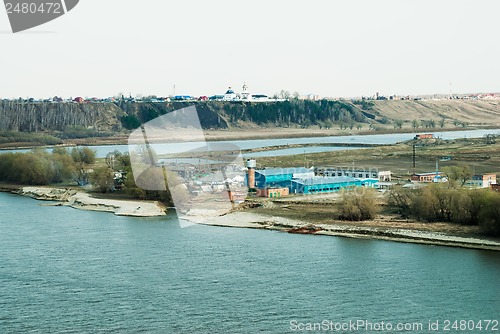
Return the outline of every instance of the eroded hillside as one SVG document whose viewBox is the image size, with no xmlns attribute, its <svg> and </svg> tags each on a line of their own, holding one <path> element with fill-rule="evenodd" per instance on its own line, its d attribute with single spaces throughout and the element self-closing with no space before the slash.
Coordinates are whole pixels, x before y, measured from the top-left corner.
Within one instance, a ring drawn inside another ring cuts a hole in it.
<svg viewBox="0 0 500 334">
<path fill-rule="evenodd" d="M 73 127 L 90 128 L 97 131 L 118 132 L 134 129 L 142 124 L 174 110 L 193 105 L 197 108 L 202 126 L 206 129 L 237 129 L 263 127 L 307 128 L 312 127 L 328 129 L 332 128 L 410 128 L 418 123 L 418 127 L 424 127 L 421 122 L 432 120 L 431 127 L 475 126 L 479 127 L 490 126 L 500 126 L 500 100 L 469 100 L 387 101 L 290 101 L 266 103 L 216 102 L 143 102 L 121 101 L 114 103 L 48 103 L 8 101 L 4 100 L 0 102 L 0 130 L 31 132 L 57 132 Z"/>
</svg>

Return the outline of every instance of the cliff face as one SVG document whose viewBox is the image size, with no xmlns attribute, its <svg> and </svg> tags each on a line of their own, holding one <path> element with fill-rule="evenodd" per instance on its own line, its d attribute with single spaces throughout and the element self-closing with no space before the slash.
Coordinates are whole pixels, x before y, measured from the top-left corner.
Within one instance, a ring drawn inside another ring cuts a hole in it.
<svg viewBox="0 0 500 334">
<path fill-rule="evenodd" d="M 362 123 L 375 125 L 382 124 L 390 126 L 396 120 L 405 121 L 407 128 L 412 120 L 446 120 L 447 124 L 459 121 L 472 125 L 482 126 L 489 125 L 500 125 L 500 101 L 460 101 L 450 100 L 428 101 L 326 101 L 289 101 L 269 103 L 217 102 L 213 101 L 203 102 L 143 102 L 121 101 L 114 103 L 36 103 L 0 100 L 0 130 L 7 130 L 28 132 L 49 131 L 62 131 L 69 127 L 84 127 L 99 131 L 116 132 L 126 129 L 132 130 L 149 121 L 172 111 L 194 105 L 197 109 L 202 127 L 206 129 L 224 129 L 235 127 L 239 128 L 260 126 L 293 127 L 303 127 L 316 126 L 329 128 L 335 125 L 346 128 Z"/>
<path fill-rule="evenodd" d="M 140 103 L 130 102 L 108 103 L 61 103 L 4 101 L 0 101 L 0 130 L 20 131 L 24 132 L 53 131 L 61 131 L 69 127 L 80 127 L 91 128 L 98 131 L 117 132 L 126 128 L 131 129 L 174 110 L 187 107 L 194 104 L 185 102 L 165 103 Z M 206 128 L 224 129 L 228 127 L 220 108 L 211 107 L 205 104 L 200 103 L 196 105 L 202 126 Z M 132 120 L 131 124 L 126 122 Z"/>
<path fill-rule="evenodd" d="M 121 118 L 122 124 L 125 128 L 132 129 L 137 128 L 138 124 L 142 124 L 173 111 L 195 105 L 199 117 L 201 126 L 205 129 L 227 129 L 229 126 L 222 106 L 228 103 L 216 102 L 171 102 L 167 103 L 155 102 L 144 102 L 140 103 L 130 102 L 118 102 L 117 105 L 125 114 L 125 116 Z"/>
<path fill-rule="evenodd" d="M 125 112 L 112 103 L 94 103 L 90 104 L 64 103 L 28 103 L 12 101 L 0 101 L 0 130 L 6 130 L 30 132 L 47 131 L 61 131 L 68 127 L 75 126 L 90 127 L 100 131 L 117 131 L 121 129 L 120 117 L 124 115 Z"/>
</svg>

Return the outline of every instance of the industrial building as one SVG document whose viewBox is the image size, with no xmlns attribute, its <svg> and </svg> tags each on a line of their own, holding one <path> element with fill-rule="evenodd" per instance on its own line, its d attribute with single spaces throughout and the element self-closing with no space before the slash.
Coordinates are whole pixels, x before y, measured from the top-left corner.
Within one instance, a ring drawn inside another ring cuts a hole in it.
<svg viewBox="0 0 500 334">
<path fill-rule="evenodd" d="M 247 178 L 247 184 L 250 189 L 255 189 L 256 196 L 272 198 L 288 196 L 290 194 L 310 194 L 336 192 L 342 189 L 358 187 L 376 187 L 380 181 L 380 177 L 389 182 L 391 178 L 391 172 L 383 172 L 379 174 L 377 170 L 372 170 L 324 168 L 314 170 L 301 167 L 295 168 L 271 168 L 256 170 L 256 161 L 252 159 L 248 159 L 246 165 L 248 169 Z"/>
<path fill-rule="evenodd" d="M 298 179 L 294 179 L 290 181 L 290 192 L 296 194 L 309 194 L 326 193 L 340 191 L 341 189 L 345 189 L 363 186 L 362 181 L 357 179 L 346 177 L 314 177 L 312 178 Z"/>
<path fill-rule="evenodd" d="M 268 188 L 258 189 L 256 190 L 256 194 L 258 197 L 277 198 L 285 197 L 289 195 L 289 188 L 285 187 L 283 188 Z"/>
<path fill-rule="evenodd" d="M 433 181 L 434 183 L 441 182 L 445 182 L 448 180 L 447 179 L 442 172 L 431 172 L 427 173 L 423 173 L 413 174 L 411 177 L 411 181 L 414 182 L 432 183 Z"/>
<path fill-rule="evenodd" d="M 378 169 L 363 169 L 348 167 L 318 167 L 315 171 L 316 175 L 320 176 L 331 177 L 348 177 L 362 179 L 375 179 L 386 182 L 390 182 L 392 178 L 390 171 L 378 171 Z"/>
<path fill-rule="evenodd" d="M 255 188 L 261 189 L 264 188 L 282 187 L 284 186 L 289 187 L 290 183 L 293 179 L 311 178 L 315 177 L 314 171 L 304 168 L 269 168 L 271 169 L 255 170 Z"/>
<path fill-rule="evenodd" d="M 490 188 L 492 184 L 493 185 L 497 184 L 497 181 L 496 174 L 486 174 L 482 175 L 476 175 L 472 176 L 471 180 L 467 181 L 466 183 L 468 187 L 475 188 Z"/>
</svg>

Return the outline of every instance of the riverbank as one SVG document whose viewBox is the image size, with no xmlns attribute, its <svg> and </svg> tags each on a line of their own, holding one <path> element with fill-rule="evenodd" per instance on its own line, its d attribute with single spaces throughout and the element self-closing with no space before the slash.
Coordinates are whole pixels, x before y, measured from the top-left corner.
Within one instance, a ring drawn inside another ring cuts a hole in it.
<svg viewBox="0 0 500 334">
<path fill-rule="evenodd" d="M 363 239 L 373 239 L 389 241 L 453 247 L 496 251 L 500 251 L 500 242 L 481 238 L 453 236 L 444 233 L 414 230 L 388 227 L 371 227 L 355 225 L 339 224 L 313 224 L 283 217 L 271 216 L 243 211 L 237 211 L 222 216 L 212 217 L 209 215 L 198 217 L 184 217 L 184 219 L 196 224 L 224 227 L 239 228 L 246 228 L 270 230 L 300 234 L 335 236 Z"/>
<path fill-rule="evenodd" d="M 245 228 L 269 230 L 300 234 L 335 236 L 364 239 L 373 239 L 390 241 L 486 250 L 500 251 L 500 241 L 472 236 L 465 236 L 451 235 L 438 230 L 421 230 L 417 228 L 406 228 L 400 224 L 385 223 L 381 221 L 373 221 L 369 224 L 359 223 L 327 223 L 310 222 L 274 215 L 270 215 L 243 210 L 237 210 L 229 213 L 214 208 L 193 210 L 180 218 L 181 224 L 196 224 L 232 228 Z M 118 216 L 141 217 L 149 217 L 166 216 L 165 209 L 160 203 L 156 202 L 94 198 L 90 194 L 69 188 L 37 187 L 22 187 L 16 191 L 12 186 L 2 186 L 0 191 L 10 192 L 42 201 L 48 201 L 53 206 L 67 206 L 77 209 L 112 213 Z"/>
<path fill-rule="evenodd" d="M 99 199 L 93 197 L 87 193 L 68 188 L 34 187 L 23 187 L 13 192 L 20 195 L 30 197 L 37 200 L 56 202 L 54 206 L 68 206 L 77 209 L 92 211 L 108 212 L 119 216 L 142 217 L 166 216 L 165 209 L 159 202 L 123 200 Z"/>
</svg>

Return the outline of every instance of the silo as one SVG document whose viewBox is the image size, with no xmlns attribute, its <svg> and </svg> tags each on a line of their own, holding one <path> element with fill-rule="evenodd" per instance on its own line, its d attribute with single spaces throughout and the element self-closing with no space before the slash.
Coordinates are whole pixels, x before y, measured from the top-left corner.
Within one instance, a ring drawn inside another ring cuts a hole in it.
<svg viewBox="0 0 500 334">
<path fill-rule="evenodd" d="M 256 160 L 252 159 L 247 159 L 246 164 L 246 166 L 248 170 L 247 174 L 248 186 L 249 189 L 254 189 L 255 187 L 255 176 Z"/>
</svg>

